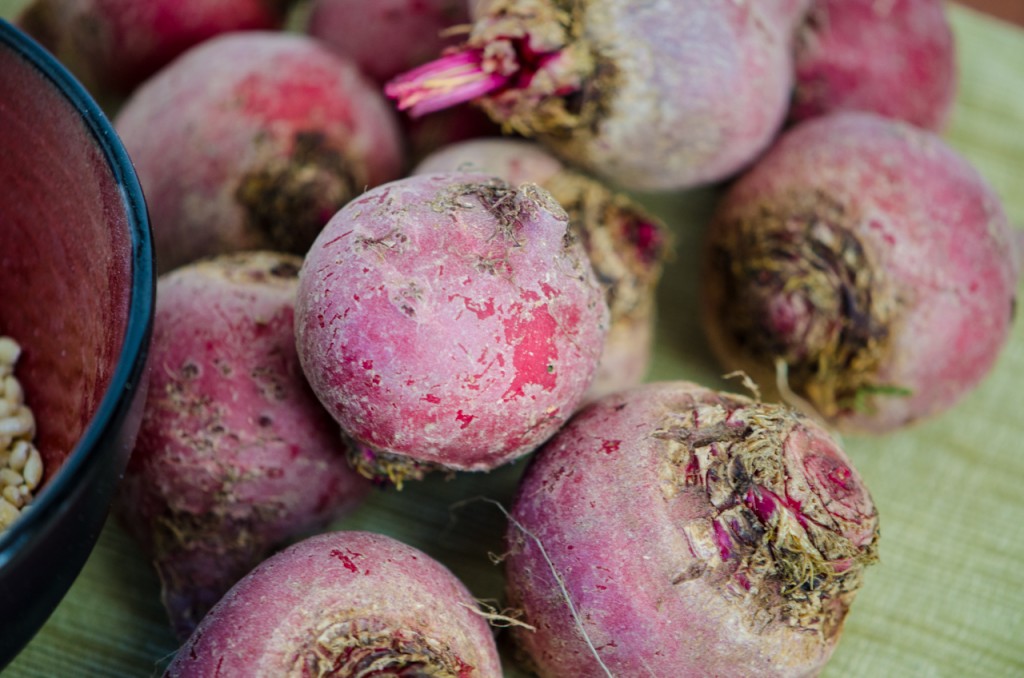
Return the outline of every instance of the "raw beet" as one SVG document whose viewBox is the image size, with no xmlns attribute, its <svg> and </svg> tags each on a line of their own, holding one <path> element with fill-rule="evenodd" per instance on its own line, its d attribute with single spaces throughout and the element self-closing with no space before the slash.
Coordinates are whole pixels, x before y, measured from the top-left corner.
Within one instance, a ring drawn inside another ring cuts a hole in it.
<svg viewBox="0 0 1024 678">
<path fill-rule="evenodd" d="M 473 4 L 474 27 L 463 47 L 391 81 L 384 90 L 415 116 L 473 99 L 509 130 L 535 137 L 570 162 L 628 188 L 647 190 L 679 189 L 723 179 L 747 164 L 769 144 L 785 117 L 793 81 L 792 36 L 809 0 L 766 0 L 762 2 L 719 2 L 711 0 L 657 0 L 640 4 L 626 0 L 492 0 Z"/>
<path fill-rule="evenodd" d="M 683 382 L 661 382 L 612 395 L 584 409 L 533 457 L 519 488 L 508 533 L 509 551 L 505 564 L 510 602 L 536 630 L 514 628 L 515 640 L 539 676 L 809 676 L 821 671 L 838 641 L 845 616 L 862 581 L 863 568 L 875 560 L 878 535 L 877 513 L 865 486 L 836 442 L 819 425 L 785 406 L 767 404 Z"/>
<path fill-rule="evenodd" d="M 231 31 L 280 29 L 292 0 L 33 0 L 17 19 L 17 24 L 61 60 L 94 95 L 103 98 L 127 95 L 138 85 L 187 49 L 214 36 Z"/>
<path fill-rule="evenodd" d="M 378 187 L 350 203 L 332 219 L 312 247 L 302 266 L 296 316 L 296 337 L 302 368 L 318 397 L 357 444 L 354 462 L 368 475 L 400 482 L 431 468 L 485 471 L 532 451 L 572 415 L 593 378 L 607 326 L 608 309 L 582 247 L 568 229 L 568 216 L 547 192 L 530 183 L 517 189 L 487 174 L 457 173 L 414 176 Z"/>
<path fill-rule="evenodd" d="M 449 570 L 426 554 L 386 536 L 364 532 L 332 532 L 311 537 L 271 557 L 238 582 L 210 612 L 167 669 L 168 678 L 221 675 L 234 676 L 436 676 L 440 678 L 501 678 L 501 667 L 491 630 L 468 590 Z"/>
<path fill-rule="evenodd" d="M 950 115 L 956 91 L 956 54 L 954 38 L 943 0 L 816 0 L 796 36 L 796 91 L 790 116 L 797 121 L 835 111 L 850 110 L 872 112 L 934 130 L 941 130 Z"/>
<path fill-rule="evenodd" d="M 610 311 L 609 329 L 595 379 L 584 398 L 587 403 L 611 392 L 639 384 L 647 374 L 653 348 L 655 317 L 655 292 L 670 245 L 668 230 L 661 221 L 624 193 L 614 191 L 598 180 L 568 168 L 535 142 L 510 139 L 478 139 L 443 147 L 423 160 L 413 173 L 467 170 L 493 174 L 513 184 L 533 182 L 548 190 L 570 215 L 570 224 L 582 241 L 598 280 L 604 288 Z"/>
<path fill-rule="evenodd" d="M 869 113 L 838 113 L 808 121 L 791 130 L 749 173 L 739 179 L 724 197 L 709 228 L 702 296 L 704 323 L 712 346 L 725 366 L 749 372 L 766 391 L 782 376 L 788 387 L 840 430 L 885 432 L 945 410 L 972 389 L 992 367 L 1010 327 L 1019 268 L 1012 233 L 998 197 L 968 161 L 930 132 Z"/>
<path fill-rule="evenodd" d="M 195 47 L 140 87 L 117 116 L 115 126 L 134 162 L 149 206 L 158 266 L 163 272 L 204 256 L 240 250 L 265 249 L 304 254 L 325 223 L 340 207 L 367 188 L 398 177 L 403 163 L 397 119 L 378 90 L 353 65 L 308 36 L 254 31 L 218 37 Z"/>
<path fill-rule="evenodd" d="M 348 467 L 340 431 L 313 395 L 303 377 L 294 347 L 293 312 L 300 258 L 262 251 L 224 256 L 186 266 L 160 278 L 149 361 L 150 384 L 141 427 L 118 497 L 118 515 L 152 560 L 161 578 L 164 603 L 178 637 L 185 639 L 205 612 L 234 584 L 274 548 L 325 525 L 355 505 L 368 492 L 369 484 Z"/>
</svg>

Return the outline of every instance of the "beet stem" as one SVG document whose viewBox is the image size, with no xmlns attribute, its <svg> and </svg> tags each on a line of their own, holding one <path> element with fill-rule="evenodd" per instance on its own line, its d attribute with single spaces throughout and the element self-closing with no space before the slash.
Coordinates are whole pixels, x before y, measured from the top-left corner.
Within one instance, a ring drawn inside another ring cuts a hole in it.
<svg viewBox="0 0 1024 678">
<path fill-rule="evenodd" d="M 464 103 L 502 88 L 510 82 L 511 76 L 487 71 L 485 64 L 484 51 L 479 49 L 468 49 L 452 53 L 395 77 L 384 86 L 384 93 L 390 98 L 395 99 L 400 110 L 408 110 L 411 116 L 416 117 Z"/>
</svg>

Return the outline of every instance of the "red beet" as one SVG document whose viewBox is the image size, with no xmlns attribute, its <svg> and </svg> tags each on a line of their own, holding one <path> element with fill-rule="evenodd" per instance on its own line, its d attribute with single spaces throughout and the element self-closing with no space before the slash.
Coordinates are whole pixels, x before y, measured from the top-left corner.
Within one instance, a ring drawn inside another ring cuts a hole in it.
<svg viewBox="0 0 1024 678">
<path fill-rule="evenodd" d="M 17 19 L 18 25 L 52 51 L 96 96 L 126 95 L 143 81 L 187 49 L 207 39 L 229 31 L 277 29 L 283 25 L 291 0 L 33 0 Z"/>
<path fill-rule="evenodd" d="M 792 35 L 808 0 L 768 0 L 761 2 L 720 2 L 709 0 L 659 0 L 637 3 L 626 0 L 585 0 L 569 3 L 552 0 L 492 0 L 473 4 L 474 27 L 463 47 L 391 81 L 385 91 L 415 116 L 473 99 L 508 129 L 537 138 L 572 163 L 629 188 L 648 190 L 677 189 L 723 179 L 747 164 L 770 143 L 786 115 L 793 78 Z"/>
<path fill-rule="evenodd" d="M 544 189 L 528 184 L 518 189 L 490 176 L 466 173 L 420 175 L 383 185 L 352 201 L 331 220 L 307 255 L 302 268 L 296 315 L 296 337 L 302 367 L 317 396 L 358 445 L 354 462 L 368 475 L 400 481 L 431 468 L 485 471 L 530 452 L 571 416 L 594 376 L 607 325 L 608 309 L 582 247 L 568 229 L 568 215 Z"/>
<path fill-rule="evenodd" d="M 367 188 L 395 178 L 402 168 L 401 141 L 395 116 L 379 92 L 361 76 L 356 67 L 307 36 L 255 31 L 218 37 L 193 48 L 138 89 L 118 115 L 114 124 L 135 164 L 149 207 L 159 268 L 166 271 L 203 256 L 247 249 L 266 249 L 304 254 L 327 220 L 350 199 Z"/>
<path fill-rule="evenodd" d="M 186 266 L 160 278 L 150 354 L 151 378 L 140 431 L 118 498 L 118 514 L 152 559 L 162 581 L 164 602 L 178 637 L 186 638 L 204 613 L 234 584 L 274 548 L 325 525 L 359 501 L 370 486 L 348 467 L 339 430 L 305 383 L 294 347 L 293 310 L 300 258 L 288 255 L 256 252 L 226 256 Z"/>
<path fill-rule="evenodd" d="M 508 534 L 510 551 L 505 562 L 510 604 L 525 611 L 523 620 L 537 629 L 513 628 L 516 641 L 539 676 L 810 676 L 821 670 L 839 639 L 844 619 L 860 585 L 864 567 L 876 559 L 878 518 L 866 487 L 836 442 L 818 425 L 789 408 L 716 392 L 683 381 L 650 384 L 604 398 L 581 412 L 534 456 L 518 490 Z"/>
<path fill-rule="evenodd" d="M 953 104 L 956 87 L 956 56 L 954 39 L 943 0 L 816 0 L 798 35 L 796 53 L 796 92 L 790 116 L 797 121 L 834 111 L 853 110 L 872 112 L 934 130 L 940 130 L 947 120 Z"/>
<path fill-rule="evenodd" d="M 468 678 L 501 678 L 501 667 L 491 630 L 468 590 L 442 564 L 423 553 L 386 536 L 363 532 L 333 532 L 309 538 L 269 558 L 245 577 L 213 608 L 167 669 L 168 678 L 195 676 L 320 676 L 369 677 L 374 676 Z"/>
<path fill-rule="evenodd" d="M 493 174 L 513 184 L 533 182 L 546 189 L 568 212 L 571 226 L 581 240 L 598 280 L 604 288 L 610 312 L 609 328 L 595 379 L 584 398 L 588 402 L 611 392 L 639 384 L 646 375 L 653 348 L 656 288 L 669 247 L 668 231 L 664 224 L 624 193 L 614 191 L 598 180 L 567 168 L 538 144 L 515 139 L 481 139 L 445 146 L 423 160 L 413 173 L 468 170 Z"/>
<path fill-rule="evenodd" d="M 744 369 L 767 390 L 776 382 L 776 370 L 783 367 L 788 387 L 841 430 L 884 432 L 950 408 L 988 373 L 1009 333 L 1019 269 L 1012 233 L 997 195 L 967 160 L 930 132 L 872 114 L 842 112 L 805 122 L 793 129 L 726 194 L 709 229 L 702 299 L 704 322 L 712 346 L 727 369 Z"/>
</svg>

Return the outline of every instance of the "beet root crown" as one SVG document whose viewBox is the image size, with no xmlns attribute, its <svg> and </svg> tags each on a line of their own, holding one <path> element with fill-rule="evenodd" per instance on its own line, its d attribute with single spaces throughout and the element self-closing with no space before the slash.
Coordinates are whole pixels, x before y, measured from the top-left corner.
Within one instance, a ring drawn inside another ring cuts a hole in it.
<svg viewBox="0 0 1024 678">
<path fill-rule="evenodd" d="M 536 631 L 512 629 L 517 643 L 541 676 L 600 675 L 602 666 L 608 675 L 816 675 L 834 650 L 866 567 L 878 559 L 878 515 L 866 486 L 837 442 L 819 424 L 790 407 L 714 391 L 686 382 L 649 383 L 602 398 L 583 410 L 535 455 L 519 487 L 508 532 L 509 551 L 506 563 L 509 602 Z"/>
<path fill-rule="evenodd" d="M 325 675 L 350 676 L 361 678 L 389 677 L 404 678 L 461 678 L 473 675 L 473 667 L 467 664 L 444 642 L 411 628 L 392 628 L 388 621 L 356 617 L 328 619 L 312 632 L 307 647 L 295 649 L 294 668 L 296 675 L 320 676 Z"/>
<path fill-rule="evenodd" d="M 470 101 L 478 101 L 491 117 L 509 129 L 524 135 L 565 132 L 592 123 L 599 107 L 596 101 L 590 101 L 582 108 L 573 104 L 585 82 L 596 75 L 593 55 L 582 36 L 579 3 L 561 2 L 511 2 L 502 0 L 489 5 L 486 17 L 477 22 L 467 42 L 436 60 L 392 79 L 385 87 L 385 94 L 397 101 L 399 110 L 407 110 L 415 117 Z"/>
<path fill-rule="evenodd" d="M 334 148 L 323 132 L 315 130 L 300 130 L 295 133 L 291 153 L 282 157 L 271 155 L 243 175 L 235 192 L 235 199 L 244 212 L 248 226 L 256 233 L 259 240 L 269 243 L 269 249 L 302 255 L 306 252 L 328 219 L 357 194 L 359 178 L 353 175 L 352 164 L 340 149 Z"/>
<path fill-rule="evenodd" d="M 837 634 L 854 593 L 860 587 L 863 568 L 877 559 L 877 515 L 869 494 L 832 442 L 821 430 L 787 407 L 748 401 L 737 397 L 722 396 L 692 412 L 670 414 L 654 435 L 671 444 L 664 462 L 684 488 L 703 488 L 711 505 L 711 531 L 704 519 L 688 523 L 684 528 L 691 542 L 704 545 L 712 560 L 699 562 L 677 576 L 677 582 L 704 575 L 729 583 L 742 594 L 765 598 L 755 609 L 780 609 L 782 620 L 799 628 L 818 631 L 827 639 Z"/>
<path fill-rule="evenodd" d="M 829 419 L 845 412 L 866 410 L 868 396 L 906 394 L 901 385 L 877 383 L 877 372 L 886 352 L 896 306 L 878 269 L 855 234 L 843 205 L 821 192 L 793 195 L 782 210 L 765 205 L 748 220 L 740 219 L 728 229 L 717 229 L 711 256 L 723 271 L 716 293 L 715 310 L 733 339 L 758 360 L 783 366 L 787 386 L 809 398 L 817 411 Z"/>
</svg>

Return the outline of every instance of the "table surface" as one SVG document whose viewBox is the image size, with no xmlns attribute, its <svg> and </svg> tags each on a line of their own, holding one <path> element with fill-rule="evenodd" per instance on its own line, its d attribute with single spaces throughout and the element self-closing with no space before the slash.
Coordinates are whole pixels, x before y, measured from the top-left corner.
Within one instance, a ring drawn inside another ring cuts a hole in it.
<svg viewBox="0 0 1024 678">
<path fill-rule="evenodd" d="M 867 572 L 865 585 L 849 616 L 843 639 L 824 676 L 1024 676 L 1024 584 L 1018 578 L 1024 558 L 1024 391 L 1024 320 L 1019 318 L 993 372 L 969 397 L 943 416 L 904 431 L 877 438 L 846 436 L 842 442 L 874 494 L 882 520 L 881 562 Z M 158 599 L 158 582 L 149 565 L 114 521 L 108 521 L 97 547 L 69 594 L 42 630 L 4 673 L 10 676 L 146 676 L 159 674 L 177 649 Z M 975 163 L 1002 196 L 1013 223 L 1024 229 L 1024 30 L 961 7 L 951 9 L 959 49 L 960 91 L 946 139 Z M 435 477 L 401 491 L 377 492 L 366 505 L 333 527 L 384 531 L 441 559 L 481 598 L 501 597 L 501 567 L 490 564 L 489 552 L 500 552 L 505 519 L 495 507 L 483 502 L 454 505 L 469 497 L 490 497 L 508 506 L 521 463 L 484 475 L 464 475 L 448 481 Z M 661 287 L 657 351 L 649 380 L 682 378 L 735 390 L 736 383 L 722 381 L 695 321 L 695 245 L 714 199 L 712 190 L 643 198 L 668 219 L 677 236 L 678 256 Z M 12 0 L 0 0 L 0 16 L 8 16 Z"/>
</svg>

